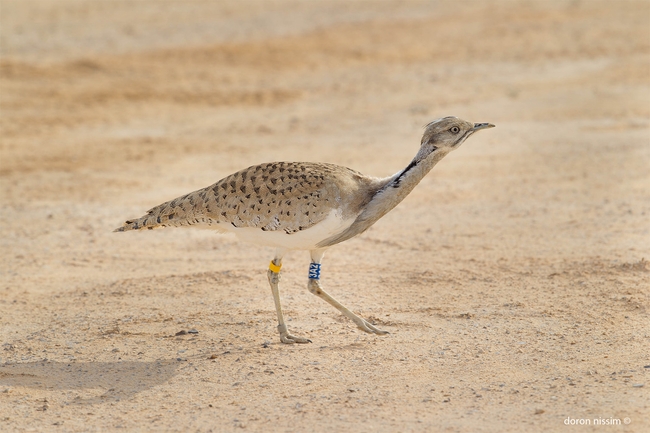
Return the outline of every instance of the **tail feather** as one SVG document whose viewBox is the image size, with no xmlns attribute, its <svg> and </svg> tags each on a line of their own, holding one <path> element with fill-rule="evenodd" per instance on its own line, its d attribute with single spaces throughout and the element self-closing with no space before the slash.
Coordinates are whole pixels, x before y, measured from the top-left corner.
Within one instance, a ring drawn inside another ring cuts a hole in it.
<svg viewBox="0 0 650 433">
<path fill-rule="evenodd" d="M 120 227 L 114 230 L 114 232 L 121 232 L 133 230 L 140 230 L 174 226 L 174 227 L 187 226 L 204 223 L 209 224 L 213 224 L 218 222 L 206 213 L 207 209 L 207 200 L 200 194 L 205 194 L 205 189 L 194 192 L 159 205 L 149 210 L 146 215 L 136 219 L 128 220 Z"/>
<path fill-rule="evenodd" d="M 178 213 L 186 214 L 183 208 L 177 205 L 179 199 L 176 199 L 157 206 L 149 210 L 146 215 L 136 219 L 128 220 L 120 227 L 114 230 L 114 232 L 121 232 L 133 230 L 139 230 L 159 228 L 169 226 L 175 226 L 179 225 L 182 216 Z"/>
<path fill-rule="evenodd" d="M 160 227 L 163 227 L 161 217 L 153 214 L 148 214 L 144 216 L 137 219 L 125 221 L 121 227 L 115 229 L 114 232 L 121 232 L 133 230 L 140 230 L 149 229 L 149 230 Z"/>
</svg>

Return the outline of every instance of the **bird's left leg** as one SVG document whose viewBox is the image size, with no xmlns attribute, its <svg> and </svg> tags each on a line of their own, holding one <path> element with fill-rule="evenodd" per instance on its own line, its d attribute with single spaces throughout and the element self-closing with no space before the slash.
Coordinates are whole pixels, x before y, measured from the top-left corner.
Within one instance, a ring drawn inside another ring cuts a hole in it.
<svg viewBox="0 0 650 433">
<path fill-rule="evenodd" d="M 270 264 L 267 274 L 271 288 L 275 304 L 278 320 L 278 330 L 281 342 L 289 344 L 294 343 L 311 343 L 311 340 L 289 334 L 288 329 L 285 323 L 281 306 L 279 292 L 280 271 L 282 264 L 283 251 L 279 249 Z"/>
<path fill-rule="evenodd" d="M 376 327 L 351 311 L 322 289 L 320 282 L 320 269 L 321 263 L 325 250 L 323 249 L 309 251 L 311 254 L 311 261 L 309 273 L 308 286 L 309 291 L 327 302 L 340 311 L 340 312 L 351 320 L 362 330 L 369 333 L 380 334 L 378 335 L 388 334 L 388 331 L 384 331 Z"/>
</svg>

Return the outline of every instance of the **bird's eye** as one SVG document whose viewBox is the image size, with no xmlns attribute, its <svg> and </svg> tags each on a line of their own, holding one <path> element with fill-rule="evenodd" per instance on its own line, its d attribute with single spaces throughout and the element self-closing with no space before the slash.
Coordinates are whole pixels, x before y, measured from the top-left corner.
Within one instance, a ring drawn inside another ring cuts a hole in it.
<svg viewBox="0 0 650 433">
<path fill-rule="evenodd" d="M 460 128 L 458 126 L 454 126 L 450 128 L 450 132 L 454 133 L 455 134 L 459 133 L 460 132 Z"/>
</svg>

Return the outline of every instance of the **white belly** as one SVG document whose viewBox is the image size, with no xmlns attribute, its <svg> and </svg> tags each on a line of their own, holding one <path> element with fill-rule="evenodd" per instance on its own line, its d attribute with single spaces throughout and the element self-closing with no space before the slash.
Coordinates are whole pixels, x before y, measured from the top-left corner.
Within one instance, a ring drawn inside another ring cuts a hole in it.
<svg viewBox="0 0 650 433">
<path fill-rule="evenodd" d="M 342 232 L 350 226 L 354 221 L 354 219 L 343 219 L 339 213 L 333 210 L 324 220 L 307 229 L 288 234 L 282 230 L 268 231 L 264 231 L 259 228 L 236 228 L 231 225 L 222 227 L 229 232 L 234 233 L 240 240 L 251 243 L 279 248 L 285 248 L 291 250 L 308 250 L 317 249 L 316 245 L 323 240 Z"/>
</svg>

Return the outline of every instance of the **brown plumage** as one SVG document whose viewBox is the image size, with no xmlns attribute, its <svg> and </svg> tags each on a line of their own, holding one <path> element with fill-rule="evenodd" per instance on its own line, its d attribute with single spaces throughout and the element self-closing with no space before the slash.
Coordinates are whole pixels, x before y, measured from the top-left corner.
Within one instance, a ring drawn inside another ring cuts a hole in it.
<svg viewBox="0 0 650 433">
<path fill-rule="evenodd" d="M 362 233 L 399 203 L 440 160 L 478 130 L 495 126 L 487 123 L 475 124 L 453 117 L 446 117 L 432 122 L 426 128 L 417 154 L 407 166 L 392 176 L 384 178 L 370 177 L 345 167 L 323 163 L 301 163 L 279 162 L 260 164 L 235 173 L 209 186 L 156 206 L 138 219 L 126 221 L 117 231 L 141 230 L 172 226 L 195 226 L 214 229 L 221 232 L 232 232 L 241 239 L 256 244 L 276 247 L 276 253 L 267 273 L 276 307 L 280 340 L 284 343 L 306 343 L 310 340 L 289 334 L 282 313 L 278 287 L 282 258 L 288 250 L 310 250 L 311 257 L 308 290 L 332 305 L 364 331 L 377 334 L 387 334 L 352 312 L 324 291 L 320 284 L 320 266 L 325 250 L 329 247 Z"/>
<path fill-rule="evenodd" d="M 171 226 L 175 227 L 196 225 L 211 226 L 218 230 L 226 230 L 223 225 L 231 225 L 236 228 L 258 228 L 264 231 L 283 231 L 288 234 L 307 229 L 322 221 L 336 208 L 344 209 L 343 217 L 348 218 L 358 214 L 371 198 L 371 192 L 381 186 L 377 179 L 367 177 L 356 171 L 332 164 L 310 163 L 273 162 L 253 166 L 230 175 L 214 184 L 164 203 L 149 210 L 147 214 L 135 220 L 130 220 L 114 231 L 142 230 Z M 361 194 L 349 194 L 354 187 L 365 191 Z"/>
</svg>

